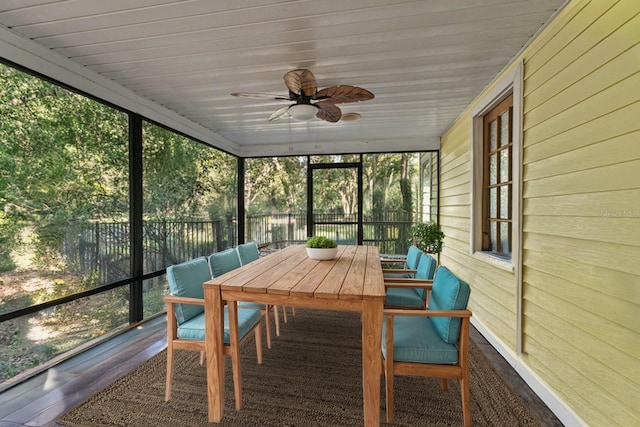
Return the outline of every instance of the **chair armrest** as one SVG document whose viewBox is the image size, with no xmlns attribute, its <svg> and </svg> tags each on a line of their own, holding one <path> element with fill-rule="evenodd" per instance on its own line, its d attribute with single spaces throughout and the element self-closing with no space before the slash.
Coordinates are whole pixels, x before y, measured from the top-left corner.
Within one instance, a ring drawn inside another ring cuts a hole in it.
<svg viewBox="0 0 640 427">
<path fill-rule="evenodd" d="M 409 274 L 413 274 L 417 273 L 417 270 L 413 269 L 393 268 L 389 268 L 391 269 L 382 269 L 383 273 L 396 273 Z"/>
<path fill-rule="evenodd" d="M 384 280 L 385 284 L 390 283 L 388 284 L 397 283 L 407 283 L 411 284 L 412 283 L 416 284 L 420 287 L 420 284 L 432 284 L 433 280 L 432 279 L 410 278 L 402 278 L 386 277 L 388 278 L 384 278 Z"/>
<path fill-rule="evenodd" d="M 389 288 L 397 288 L 424 289 L 430 292 L 433 286 L 433 281 L 425 279 L 408 279 L 401 279 L 385 280 L 384 282 L 385 290 Z"/>
<path fill-rule="evenodd" d="M 472 316 L 472 312 L 469 310 L 422 310 L 390 309 L 384 309 L 382 314 L 389 316 L 401 315 L 402 316 L 414 316 L 437 317 L 452 317 L 469 318 Z"/>
<path fill-rule="evenodd" d="M 432 288 L 432 284 L 424 285 L 420 285 L 405 283 L 389 283 L 388 287 L 386 282 L 385 285 L 385 290 L 393 288 L 398 289 L 425 289 L 428 293 L 427 295 L 431 292 Z"/>
<path fill-rule="evenodd" d="M 381 263 L 404 263 L 406 262 L 406 258 L 385 258 L 381 257 L 380 260 Z"/>
<path fill-rule="evenodd" d="M 163 298 L 164 301 L 171 304 L 182 304 L 199 305 L 204 306 L 204 299 L 195 298 L 187 297 L 183 297 L 168 295 Z"/>
</svg>

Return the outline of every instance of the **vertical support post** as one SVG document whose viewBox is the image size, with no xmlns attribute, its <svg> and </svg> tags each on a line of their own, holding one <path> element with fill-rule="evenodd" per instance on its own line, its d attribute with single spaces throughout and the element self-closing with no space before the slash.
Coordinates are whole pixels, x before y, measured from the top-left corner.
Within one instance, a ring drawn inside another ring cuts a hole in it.
<svg viewBox="0 0 640 427">
<path fill-rule="evenodd" d="M 359 162 L 357 168 L 357 208 L 358 212 L 357 215 L 357 244 L 362 245 L 364 240 L 363 211 L 363 157 L 360 153 Z"/>
<path fill-rule="evenodd" d="M 315 232 L 315 226 L 313 212 L 314 207 L 313 202 L 313 169 L 311 163 L 311 157 L 307 155 L 307 238 L 312 237 Z"/>
<path fill-rule="evenodd" d="M 237 222 L 237 244 L 241 244 L 245 243 L 246 230 L 245 229 L 245 194 L 244 190 L 245 184 L 245 158 L 239 157 L 237 159 L 237 210 L 236 214 Z M 229 246 L 231 247 L 235 246 L 235 242 L 229 242 Z"/>
<path fill-rule="evenodd" d="M 143 304 L 142 277 L 144 272 L 143 245 L 143 178 L 142 174 L 143 166 L 143 146 L 142 118 L 139 114 L 129 113 L 129 175 L 130 179 L 129 186 L 130 209 L 129 213 L 130 233 L 130 267 L 131 275 L 134 279 L 130 285 L 129 310 L 129 323 L 135 323 L 143 320 Z"/>
</svg>

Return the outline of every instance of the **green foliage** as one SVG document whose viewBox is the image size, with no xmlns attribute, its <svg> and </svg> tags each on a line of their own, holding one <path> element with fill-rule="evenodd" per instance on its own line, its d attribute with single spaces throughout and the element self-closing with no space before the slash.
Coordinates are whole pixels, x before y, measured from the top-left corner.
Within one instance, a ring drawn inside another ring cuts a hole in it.
<svg viewBox="0 0 640 427">
<path fill-rule="evenodd" d="M 424 252 L 435 254 L 439 254 L 442 250 L 444 234 L 440 229 L 440 227 L 437 223 L 433 222 L 415 224 L 411 229 L 412 238 L 410 243 L 413 243 Z"/>
<path fill-rule="evenodd" d="M 145 214 L 146 218 L 156 220 L 193 219 L 223 219 L 235 215 L 236 199 L 236 176 L 237 162 L 234 157 L 193 141 L 166 129 L 145 122 L 143 136 L 144 198 Z"/>
<path fill-rule="evenodd" d="M 17 245 L 16 238 L 18 231 L 15 223 L 12 224 L 7 221 L 5 215 L 0 211 L 0 273 L 13 270 L 16 266 L 16 265 L 11 256 L 11 250 Z"/>
<path fill-rule="evenodd" d="M 23 227 L 33 225 L 38 263 L 50 265 L 52 255 L 60 251 L 59 233 L 51 230 L 63 229 L 70 219 L 98 219 L 115 215 L 128 215 L 129 203 L 128 174 L 128 140 L 127 115 L 103 104 L 6 66 L 0 64 L 0 200 L 3 216 L 0 222 L 1 241 L 10 245 L 0 256 L 0 265 L 10 265 L 10 250 L 16 246 Z M 11 223 L 14 227 L 3 227 L 1 223 Z"/>
<path fill-rule="evenodd" d="M 306 157 L 275 157 L 269 158 L 246 159 L 245 186 L 245 195 L 247 214 L 252 215 L 276 212 L 297 212 L 306 209 Z"/>
<path fill-rule="evenodd" d="M 311 248 L 333 248 L 337 247 L 336 242 L 326 237 L 320 236 L 315 236 L 309 238 L 306 243 L 306 247 Z"/>
<path fill-rule="evenodd" d="M 65 269 L 65 264 L 61 256 L 65 235 L 65 224 L 57 221 L 43 223 L 36 229 L 35 246 L 36 261 L 41 266 L 55 267 L 59 269 Z"/>
</svg>

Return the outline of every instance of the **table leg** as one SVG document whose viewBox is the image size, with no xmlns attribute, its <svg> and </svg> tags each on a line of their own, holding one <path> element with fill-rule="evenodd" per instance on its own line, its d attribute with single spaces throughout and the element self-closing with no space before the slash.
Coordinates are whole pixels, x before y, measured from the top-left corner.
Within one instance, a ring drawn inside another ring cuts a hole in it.
<svg viewBox="0 0 640 427">
<path fill-rule="evenodd" d="M 241 410 L 242 394 L 242 388 L 240 360 L 240 356 L 238 334 L 238 316 L 237 301 L 228 301 L 227 306 L 229 311 L 228 315 L 229 321 L 230 345 L 235 397 L 235 406 L 236 410 Z"/>
<path fill-rule="evenodd" d="M 204 287 L 205 307 L 205 336 L 207 387 L 208 403 L 208 421 L 219 423 L 222 419 L 223 415 L 224 395 L 224 359 L 223 348 L 224 344 L 223 340 L 224 326 L 224 305 L 221 297 L 220 286 L 210 285 Z"/>
<path fill-rule="evenodd" d="M 383 300 L 364 300 L 361 318 L 362 322 L 363 394 L 364 416 L 365 426 L 379 426 L 380 418 L 380 386 L 381 364 L 381 350 L 383 307 Z"/>
</svg>

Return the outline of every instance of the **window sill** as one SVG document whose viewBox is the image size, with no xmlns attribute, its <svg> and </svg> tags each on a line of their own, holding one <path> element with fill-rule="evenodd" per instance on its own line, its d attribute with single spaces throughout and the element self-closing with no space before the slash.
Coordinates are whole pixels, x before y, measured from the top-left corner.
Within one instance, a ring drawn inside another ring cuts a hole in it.
<svg viewBox="0 0 640 427">
<path fill-rule="evenodd" d="M 514 266 L 512 260 L 507 260 L 496 256 L 488 252 L 477 251 L 473 253 L 473 257 L 478 260 L 484 262 L 502 270 L 514 273 Z"/>
</svg>

